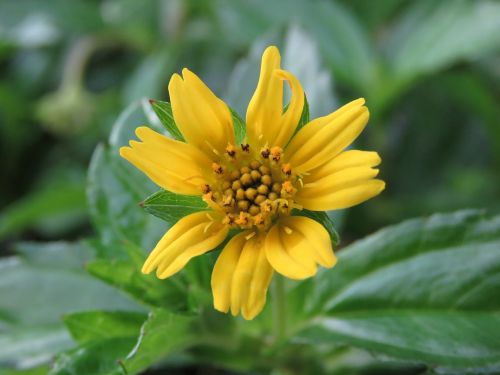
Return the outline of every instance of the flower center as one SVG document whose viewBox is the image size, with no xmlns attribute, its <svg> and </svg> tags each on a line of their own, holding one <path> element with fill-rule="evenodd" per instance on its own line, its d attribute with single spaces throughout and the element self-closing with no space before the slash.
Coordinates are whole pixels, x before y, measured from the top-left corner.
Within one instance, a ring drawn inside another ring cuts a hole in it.
<svg viewBox="0 0 500 375">
<path fill-rule="evenodd" d="M 211 207 L 225 216 L 223 222 L 231 227 L 246 229 L 254 227 L 261 229 L 266 229 L 272 225 L 273 221 L 281 215 L 289 215 L 293 208 L 301 208 L 294 202 L 293 198 L 297 190 L 295 184 L 301 180 L 292 173 L 291 165 L 282 163 L 283 150 L 279 147 L 265 147 L 258 152 L 251 150 L 249 144 L 242 144 L 240 150 L 230 144 L 226 149 L 225 156 L 217 163 L 212 164 L 213 173 L 215 177 L 212 184 L 203 185 L 204 199 Z"/>
</svg>

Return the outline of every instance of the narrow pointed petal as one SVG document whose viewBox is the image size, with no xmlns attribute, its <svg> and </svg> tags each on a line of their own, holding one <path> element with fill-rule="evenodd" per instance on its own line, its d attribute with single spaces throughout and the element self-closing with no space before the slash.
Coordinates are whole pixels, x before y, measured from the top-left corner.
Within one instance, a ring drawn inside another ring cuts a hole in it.
<svg viewBox="0 0 500 375">
<path fill-rule="evenodd" d="M 316 263 L 324 267 L 329 268 L 333 267 L 337 261 L 333 251 L 330 235 L 324 227 L 316 221 L 307 217 L 297 216 L 284 217 L 280 222 L 282 226 L 286 226 L 303 237 L 308 244 L 308 253 Z"/>
<path fill-rule="evenodd" d="M 280 69 L 280 62 L 281 58 L 278 49 L 272 45 L 265 50 L 262 59 L 259 81 L 255 92 L 248 106 L 246 119 L 247 123 L 247 133 L 248 141 L 252 147 L 257 149 L 266 145 L 270 147 L 275 146 L 284 147 L 296 129 L 302 113 L 304 102 L 304 93 L 301 85 L 297 78 L 287 71 Z M 292 94 L 291 100 L 285 113 L 283 113 L 283 81 L 287 81 L 290 86 Z"/>
<path fill-rule="evenodd" d="M 306 209 L 321 211 L 346 208 L 363 202 L 379 194 L 385 188 L 385 184 L 382 180 L 374 179 L 379 171 L 375 167 L 381 162 L 380 158 L 376 152 L 371 152 L 354 150 L 350 150 L 341 153 L 323 165 L 310 171 L 310 173 L 303 178 L 303 186 L 298 192 L 295 197 L 296 201 Z"/>
<path fill-rule="evenodd" d="M 285 276 L 292 279 L 304 279 L 316 274 L 318 264 L 328 268 L 332 267 L 336 264 L 336 259 L 333 252 L 329 235 L 325 228 L 320 224 L 310 218 L 302 217 L 288 217 L 283 219 L 271 229 L 266 238 L 266 254 L 270 263 L 275 270 Z"/>
<path fill-rule="evenodd" d="M 280 69 L 281 58 L 278 49 L 274 46 L 269 46 L 263 53 L 259 80 L 254 94 L 248 106 L 246 117 L 248 142 L 255 147 L 259 147 L 268 142 L 270 146 L 276 135 L 283 108 L 283 81 L 276 72 Z"/>
<path fill-rule="evenodd" d="M 151 180 L 163 188 L 179 194 L 196 195 L 201 195 L 201 186 L 210 178 L 209 174 L 205 175 L 205 170 L 209 171 L 209 165 L 203 155 L 198 150 L 191 146 L 182 142 L 176 141 L 158 133 L 147 127 L 139 127 L 136 131 L 137 136 L 144 142 L 130 141 L 130 147 L 122 147 L 120 150 L 120 155 L 146 174 Z"/>
<path fill-rule="evenodd" d="M 289 83 L 292 95 L 287 110 L 281 117 L 279 122 L 278 131 L 274 140 L 270 140 L 270 145 L 284 147 L 288 142 L 295 131 L 296 128 L 301 117 L 304 105 L 304 91 L 298 79 L 290 73 L 284 70 L 279 70 L 276 74 L 281 78 Z"/>
<path fill-rule="evenodd" d="M 369 114 L 368 110 L 364 105 L 364 99 L 358 99 L 342 107 L 338 110 L 327 116 L 316 119 L 305 125 L 294 137 L 286 149 L 285 153 L 287 160 L 298 174 L 305 173 L 325 163 L 338 154 L 354 141 L 366 126 L 369 118 Z"/>
<path fill-rule="evenodd" d="M 230 311 L 235 316 L 241 313 L 245 319 L 250 320 L 262 311 L 265 304 L 267 292 L 273 271 L 266 258 L 263 243 L 265 238 L 261 235 L 257 235 L 247 240 L 249 233 L 248 231 L 235 236 L 226 246 L 217 260 L 212 276 L 212 287 L 214 298 L 214 305 L 217 310 L 224 312 Z"/>
<path fill-rule="evenodd" d="M 250 233 L 247 231 L 234 236 L 226 245 L 216 261 L 211 278 L 211 284 L 214 302 L 214 308 L 219 311 L 226 313 L 229 311 L 231 303 L 230 299 L 231 295 L 232 279 L 241 254 L 242 249 L 246 242 L 245 237 Z"/>
<path fill-rule="evenodd" d="M 169 85 L 169 91 L 173 114 L 174 118 L 179 129 L 188 143 L 203 151 L 209 158 L 213 159 L 218 155 L 222 155 L 229 142 L 234 145 L 234 136 L 232 122 L 232 117 L 226 104 L 221 100 L 193 73 L 187 69 L 183 69 L 183 79 L 179 74 L 174 74 L 171 79 Z"/>
<path fill-rule="evenodd" d="M 143 273 L 147 274 L 156 269 L 157 277 L 161 279 L 167 278 L 181 270 L 193 257 L 201 255 L 213 249 L 221 243 L 226 238 L 228 231 L 228 227 L 219 222 L 214 220 L 215 213 L 205 211 L 192 214 L 185 217 L 180 220 L 166 233 L 156 246 L 147 259 L 142 269 Z"/>
</svg>

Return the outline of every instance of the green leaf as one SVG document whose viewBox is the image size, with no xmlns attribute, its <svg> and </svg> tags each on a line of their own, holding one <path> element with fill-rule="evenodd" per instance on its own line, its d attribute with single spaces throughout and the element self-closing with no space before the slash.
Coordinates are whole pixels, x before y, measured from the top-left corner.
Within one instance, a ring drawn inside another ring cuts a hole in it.
<svg viewBox="0 0 500 375">
<path fill-rule="evenodd" d="M 124 337 L 134 337 L 138 336 L 141 325 L 146 320 L 147 316 L 142 313 L 121 311 L 121 312 L 92 311 L 90 312 L 78 312 L 64 316 L 64 323 L 74 339 L 81 344 L 86 344 L 93 341 L 101 341 L 106 339 Z"/>
<path fill-rule="evenodd" d="M 340 242 L 340 238 L 336 230 L 333 222 L 326 212 L 318 211 L 312 211 L 303 209 L 301 210 L 294 210 L 293 213 L 294 216 L 302 216 L 310 218 L 322 224 L 328 232 L 330 236 L 333 248 L 336 248 L 339 242 Z"/>
<path fill-rule="evenodd" d="M 138 266 L 130 261 L 114 259 L 115 260 L 99 259 L 88 264 L 87 269 L 90 274 L 111 285 L 126 292 L 137 300 L 153 306 L 160 306 L 167 307 L 172 310 L 180 310 L 185 308 L 186 304 L 187 292 L 177 278 L 172 278 L 167 281 L 161 280 L 154 275 L 146 275 L 142 274 Z"/>
<path fill-rule="evenodd" d="M 301 116 L 299 120 L 299 122 L 295 130 L 294 135 L 305 125 L 309 122 L 309 106 L 306 95 L 304 93 L 304 104 Z"/>
<path fill-rule="evenodd" d="M 89 374 L 96 375 L 122 375 L 127 373 L 119 366 L 119 359 L 127 354 L 134 344 L 134 338 L 130 337 L 125 338 L 119 337 L 90 343 L 68 352 L 62 353 L 57 356 L 49 375 L 85 375 Z"/>
<path fill-rule="evenodd" d="M 98 341 L 90 341 L 76 349 L 58 356 L 50 374 L 51 375 L 65 375 L 69 374 L 80 375 L 94 374 L 99 375 L 136 374 L 141 373 L 149 367 L 163 361 L 173 352 L 177 352 L 195 344 L 201 339 L 194 329 L 195 317 L 173 314 L 161 309 L 156 309 L 149 314 L 149 318 L 140 328 L 139 338 L 135 333 L 129 337 L 113 337 Z"/>
<path fill-rule="evenodd" d="M 201 340 L 201 335 L 193 328 L 197 317 L 174 314 L 162 309 L 156 309 L 151 312 L 149 318 L 142 327 L 140 335 L 134 348 L 121 363 L 129 374 L 136 374 L 159 362 L 167 357 L 172 353 L 185 349 Z"/>
<path fill-rule="evenodd" d="M 416 219 L 382 230 L 346 248 L 340 252 L 337 266 L 320 274 L 317 278 L 318 292 L 316 296 L 317 309 L 313 314 L 311 325 L 302 335 L 315 343 L 344 343 L 407 360 L 457 368 L 490 367 L 500 365 L 500 300 L 497 295 L 500 285 L 500 216 L 488 218 L 478 211 L 462 211 L 452 214 L 438 214 L 426 219 Z"/>
<path fill-rule="evenodd" d="M 88 205 L 91 217 L 100 234 L 103 243 L 108 246 L 108 257 L 120 256 L 120 249 L 113 245 L 124 241 L 130 241 L 146 248 L 151 248 L 166 229 L 164 223 L 150 215 L 145 215 L 139 204 L 145 194 L 151 193 L 158 188 L 124 160 L 119 160 L 118 154 L 109 146 L 100 145 L 94 152 L 89 169 L 87 188 Z"/>
<path fill-rule="evenodd" d="M 176 139 L 181 141 L 185 141 L 185 140 L 177 126 L 174 119 L 172 111 L 171 104 L 168 102 L 159 101 L 155 100 L 150 100 L 151 106 L 163 125 L 170 135 Z"/>
<path fill-rule="evenodd" d="M 33 243 L 19 245 L 25 259 L 15 257 L 1 258 L 0 263 L 0 344 L 0 363 L 7 361 L 14 366 L 29 362 L 35 356 L 40 363 L 47 361 L 57 352 L 73 346 L 73 342 L 64 328 L 60 319 L 62 315 L 81 310 L 122 310 L 141 311 L 141 307 L 129 299 L 117 293 L 114 289 L 88 276 L 83 269 L 83 262 L 88 259 L 88 251 L 81 244 L 48 243 L 38 246 Z"/>
<path fill-rule="evenodd" d="M 386 44 L 386 50 L 391 59 L 394 71 L 398 78 L 407 80 L 422 74 L 434 72 L 460 60 L 467 59 L 476 59 L 500 47 L 500 3 L 492 1 L 465 1 L 439 2 L 428 0 L 415 2 L 391 33 L 391 37 Z"/>
<path fill-rule="evenodd" d="M 8 206 L 0 214 L 0 239 L 17 233 L 28 228 L 36 226 L 59 235 L 62 230 L 67 230 L 75 227 L 83 222 L 85 217 L 85 197 L 83 181 L 70 181 L 64 180 L 34 191 Z"/>
<path fill-rule="evenodd" d="M 233 123 L 233 127 L 235 135 L 236 145 L 240 144 L 243 140 L 246 134 L 246 126 L 244 121 L 237 112 L 237 111 L 231 108 L 230 107 L 231 116 L 232 114 Z"/>
<path fill-rule="evenodd" d="M 205 202 L 198 196 L 192 196 L 176 194 L 165 190 L 160 190 L 144 200 L 141 204 L 145 211 L 161 219 L 166 221 L 171 225 L 175 224 L 179 219 L 185 216 L 208 208 Z"/>
</svg>

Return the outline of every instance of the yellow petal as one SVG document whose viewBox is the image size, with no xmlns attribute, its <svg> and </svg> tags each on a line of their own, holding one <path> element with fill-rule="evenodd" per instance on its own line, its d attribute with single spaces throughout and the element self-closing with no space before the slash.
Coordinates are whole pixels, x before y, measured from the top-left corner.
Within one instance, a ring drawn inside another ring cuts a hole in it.
<svg viewBox="0 0 500 375">
<path fill-rule="evenodd" d="M 248 231 L 235 236 L 226 246 L 217 260 L 212 276 L 212 287 L 214 298 L 214 305 L 217 310 L 224 312 L 231 310 L 232 315 L 242 314 L 245 319 L 250 320 L 260 313 L 265 304 L 267 291 L 271 280 L 273 271 L 266 258 L 264 247 L 264 235 L 256 235 L 247 240 L 249 233 Z"/>
<path fill-rule="evenodd" d="M 385 182 L 378 179 L 370 179 L 339 190 L 328 194 L 314 197 L 310 195 L 306 196 L 298 195 L 296 197 L 297 202 L 307 209 L 315 211 L 332 210 L 348 208 L 361 203 L 379 194 L 385 187 Z"/>
<path fill-rule="evenodd" d="M 219 311 L 226 313 L 228 312 L 230 307 L 231 287 L 233 277 L 241 252 L 246 241 L 245 237 L 250 233 L 248 232 L 242 232 L 231 239 L 226 245 L 216 261 L 211 278 L 211 284 L 214 301 L 214 308 Z"/>
<path fill-rule="evenodd" d="M 350 150 L 342 152 L 334 157 L 329 161 L 321 166 L 309 172 L 303 179 L 304 183 L 315 182 L 322 178 L 333 174 L 345 169 L 355 167 L 375 167 L 381 163 L 381 159 L 377 152 L 370 151 Z"/>
<path fill-rule="evenodd" d="M 304 103 L 304 92 L 300 83 L 297 78 L 287 71 L 279 70 L 276 74 L 281 78 L 287 81 L 290 86 L 292 95 L 287 110 L 281 117 L 279 122 L 278 131 L 274 140 L 269 140 L 269 145 L 284 147 L 288 142 L 295 131 L 303 111 Z"/>
<path fill-rule="evenodd" d="M 349 150 L 341 153 L 323 165 L 310 171 L 303 179 L 303 186 L 297 193 L 295 197 L 297 203 L 307 209 L 319 211 L 347 208 L 360 203 L 378 194 L 384 189 L 385 184 L 382 180 L 374 179 L 379 171 L 374 167 L 380 164 L 381 159 L 376 152 L 372 152 L 353 150 Z"/>
<path fill-rule="evenodd" d="M 142 272 L 147 274 L 156 269 L 157 277 L 161 279 L 167 278 L 182 269 L 193 257 L 201 255 L 211 250 L 223 242 L 227 235 L 229 228 L 218 221 L 214 221 L 212 217 L 215 214 L 205 211 L 192 214 L 185 217 L 178 221 L 162 238 L 151 253 L 142 268 Z"/>
<path fill-rule="evenodd" d="M 203 151 L 210 159 L 215 159 L 217 154 L 222 155 L 229 142 L 234 145 L 234 137 L 232 121 L 232 117 L 226 104 L 221 100 L 193 73 L 187 69 L 183 69 L 183 79 L 179 74 L 174 74 L 171 79 L 169 85 L 169 91 L 173 114 L 174 118 L 179 129 L 188 143 Z"/>
<path fill-rule="evenodd" d="M 314 248 L 319 248 L 318 241 L 322 243 L 325 237 L 324 234 L 328 234 L 324 228 L 310 225 L 304 230 L 299 224 L 306 222 L 301 219 L 289 218 L 280 221 L 272 227 L 266 237 L 266 253 L 267 259 L 271 265 L 276 271 L 289 278 L 299 280 L 307 278 L 316 274 L 317 268 L 316 264 L 320 256 L 317 254 L 324 254 L 326 250 L 311 250 Z M 319 235 L 321 239 L 315 238 L 310 233 L 315 233 Z M 326 243 L 320 246 L 326 246 L 330 251 L 332 246 Z M 330 264 L 326 257 L 321 263 Z M 286 225 L 291 223 L 292 227 Z"/>
<path fill-rule="evenodd" d="M 333 251 L 330 236 L 326 229 L 319 223 L 311 218 L 299 216 L 289 216 L 281 219 L 280 224 L 289 228 L 294 232 L 297 232 L 309 244 L 308 249 L 308 253 L 314 261 L 324 267 L 329 268 L 333 267 L 336 263 L 336 258 Z"/>
<path fill-rule="evenodd" d="M 209 170 L 208 162 L 198 150 L 182 142 L 177 141 L 157 133 L 148 127 L 140 127 L 135 130 L 137 135 L 143 142 L 130 141 L 130 147 L 124 147 L 120 148 L 120 155 L 146 174 L 151 180 L 163 188 L 180 194 L 197 195 L 201 195 L 201 186 L 208 181 L 206 177 L 211 178 L 210 174 L 205 175 L 204 172 Z"/>
<path fill-rule="evenodd" d="M 274 46 L 269 46 L 263 53 L 259 80 L 254 94 L 248 105 L 246 117 L 247 129 L 247 137 L 249 144 L 257 148 L 269 141 L 269 146 L 274 146 L 270 140 L 274 140 L 283 109 L 283 84 L 282 79 L 275 73 L 280 67 L 281 56 L 278 49 Z"/>
<path fill-rule="evenodd" d="M 327 116 L 316 119 L 305 125 L 293 138 L 285 151 L 285 155 L 288 161 L 297 173 L 302 173 L 307 172 L 323 164 L 339 153 L 355 140 L 362 131 L 368 122 L 369 114 L 368 110 L 364 105 L 364 99 L 358 99 L 342 107 L 338 110 Z"/>
</svg>

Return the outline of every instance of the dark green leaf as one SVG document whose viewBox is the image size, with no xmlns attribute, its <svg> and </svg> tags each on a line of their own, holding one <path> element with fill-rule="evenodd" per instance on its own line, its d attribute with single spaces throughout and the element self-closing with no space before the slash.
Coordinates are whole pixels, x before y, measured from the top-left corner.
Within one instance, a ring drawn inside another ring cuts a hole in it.
<svg viewBox="0 0 500 375">
<path fill-rule="evenodd" d="M 151 100 L 150 102 L 153 109 L 160 120 L 162 124 L 169 133 L 171 135 L 176 139 L 181 141 L 185 141 L 182 135 L 175 122 L 172 111 L 171 104 L 167 102 L 159 101 L 155 100 Z"/>
<path fill-rule="evenodd" d="M 190 196 L 177 194 L 164 190 L 160 190 L 147 198 L 140 205 L 149 213 L 166 221 L 171 225 L 175 224 L 179 219 L 187 215 L 203 210 L 207 209 L 206 203 L 198 196 Z"/>
<path fill-rule="evenodd" d="M 294 210 L 293 213 L 294 216 L 304 216 L 312 219 L 322 224 L 328 232 L 332 241 L 332 245 L 335 249 L 340 241 L 340 239 L 333 222 L 331 218 L 328 216 L 326 212 L 318 211 L 312 211 L 303 209 L 301 210 Z"/>
<path fill-rule="evenodd" d="M 109 284 L 124 291 L 136 299 L 150 305 L 167 307 L 172 310 L 184 309 L 186 305 L 187 292 L 178 278 L 180 276 L 175 276 L 166 281 L 160 280 L 154 275 L 145 275 L 141 273 L 139 266 L 127 260 L 115 260 L 99 259 L 88 264 L 87 269 L 89 273 Z"/>
<path fill-rule="evenodd" d="M 340 251 L 338 264 L 334 269 L 321 273 L 317 279 L 319 293 L 317 301 L 321 307 L 312 321 L 312 326 L 304 335 L 315 342 L 342 342 L 403 359 L 452 367 L 480 367 L 500 365 L 500 300 L 497 295 L 500 285 L 500 216 L 488 218 L 477 211 L 461 211 L 453 214 L 435 215 L 427 219 L 415 219 L 381 231 Z"/>
<path fill-rule="evenodd" d="M 50 359 L 55 352 L 67 349 L 74 344 L 62 325 L 61 316 L 75 311 L 100 309 L 105 310 L 125 310 L 140 311 L 141 307 L 108 286 L 88 276 L 83 269 L 82 262 L 88 259 L 88 254 L 81 245 L 69 244 L 59 242 L 54 244 L 46 243 L 37 247 L 34 243 L 20 245 L 20 247 L 26 259 L 18 257 L 3 258 L 0 262 L 0 348 L 0 363 L 7 361 L 13 365 L 17 365 L 36 357 L 41 363 Z M 51 261 L 54 256 L 58 258 Z"/>
<path fill-rule="evenodd" d="M 127 373 L 119 366 L 119 359 L 125 356 L 130 351 L 134 344 L 134 337 L 128 337 L 126 338 L 120 337 L 89 343 L 69 352 L 63 353 L 57 356 L 49 375 L 122 375 Z"/>
<path fill-rule="evenodd" d="M 137 374 L 164 359 L 174 352 L 179 351 L 193 345 L 203 339 L 202 336 L 194 328 L 195 316 L 185 316 L 171 313 L 161 309 L 156 309 L 151 312 L 149 318 L 142 327 L 140 335 L 134 348 L 122 362 L 123 366 L 129 374 Z"/>
<path fill-rule="evenodd" d="M 81 344 L 86 344 L 93 341 L 101 341 L 106 339 L 123 337 L 134 337 L 138 336 L 141 325 L 147 318 L 146 314 L 134 312 L 124 312 L 89 311 L 75 313 L 64 316 L 64 323 L 74 339 Z"/>
</svg>

